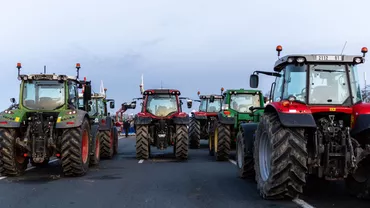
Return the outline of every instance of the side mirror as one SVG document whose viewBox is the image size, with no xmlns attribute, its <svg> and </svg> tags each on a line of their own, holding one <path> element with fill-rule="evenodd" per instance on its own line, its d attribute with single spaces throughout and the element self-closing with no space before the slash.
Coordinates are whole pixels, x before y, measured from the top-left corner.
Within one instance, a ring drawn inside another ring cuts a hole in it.
<svg viewBox="0 0 370 208">
<path fill-rule="evenodd" d="M 11 98 L 10 101 L 11 103 L 15 104 L 16 102 L 15 98 Z"/>
<path fill-rule="evenodd" d="M 92 98 L 91 93 L 91 86 L 92 85 L 88 84 L 86 85 L 85 86 L 84 92 L 83 96 L 85 101 L 91 100 L 91 96 Z"/>
<path fill-rule="evenodd" d="M 192 106 L 192 100 L 187 100 L 187 107 L 190 109 Z"/>
<path fill-rule="evenodd" d="M 254 74 L 253 73 L 250 77 L 250 87 L 253 88 L 257 88 L 259 83 L 259 79 L 258 75 Z"/>
<path fill-rule="evenodd" d="M 136 101 L 132 101 L 131 104 L 131 108 L 134 109 L 136 108 Z"/>
<path fill-rule="evenodd" d="M 110 102 L 110 107 L 111 109 L 115 108 L 115 102 L 113 101 Z"/>
<path fill-rule="evenodd" d="M 215 100 L 215 98 L 212 94 L 210 97 L 210 103 L 213 103 Z"/>
</svg>

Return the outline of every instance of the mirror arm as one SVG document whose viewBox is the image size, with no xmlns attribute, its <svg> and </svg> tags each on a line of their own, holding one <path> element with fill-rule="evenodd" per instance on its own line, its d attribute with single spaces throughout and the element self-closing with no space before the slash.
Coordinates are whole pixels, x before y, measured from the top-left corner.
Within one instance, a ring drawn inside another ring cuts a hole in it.
<svg viewBox="0 0 370 208">
<path fill-rule="evenodd" d="M 278 72 L 273 72 L 259 71 L 255 71 L 252 73 L 258 75 L 260 72 L 260 74 L 264 74 L 270 76 L 281 77 L 281 74 L 277 73 Z"/>
</svg>

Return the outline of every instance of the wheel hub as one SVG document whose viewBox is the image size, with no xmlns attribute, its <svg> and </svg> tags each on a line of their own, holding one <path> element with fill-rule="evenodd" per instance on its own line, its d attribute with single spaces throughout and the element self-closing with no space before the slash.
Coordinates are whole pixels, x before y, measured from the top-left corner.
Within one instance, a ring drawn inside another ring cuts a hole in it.
<svg viewBox="0 0 370 208">
<path fill-rule="evenodd" d="M 267 133 L 263 133 L 261 137 L 261 141 L 259 143 L 259 161 L 260 173 L 263 181 L 267 181 L 269 177 L 271 169 L 271 155 L 272 151 L 271 148 L 271 144 L 270 140 L 267 135 Z"/>
</svg>

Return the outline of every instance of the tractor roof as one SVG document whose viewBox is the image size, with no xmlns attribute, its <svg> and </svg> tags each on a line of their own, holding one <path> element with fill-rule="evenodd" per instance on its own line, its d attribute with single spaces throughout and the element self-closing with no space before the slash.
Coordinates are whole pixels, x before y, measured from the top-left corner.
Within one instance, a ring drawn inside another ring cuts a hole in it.
<svg viewBox="0 0 370 208">
<path fill-rule="evenodd" d="M 153 94 L 174 94 L 179 95 L 181 94 L 179 90 L 173 89 L 148 89 L 143 92 L 144 95 Z"/>
<path fill-rule="evenodd" d="M 250 94 L 258 93 L 256 94 L 261 93 L 263 92 L 261 90 L 257 90 L 247 89 L 239 88 L 241 89 L 228 89 L 222 94 L 225 94 L 230 93 L 228 94 L 236 93 L 240 93 L 247 94 L 252 93 Z"/>
<path fill-rule="evenodd" d="M 29 75 L 20 75 L 21 79 L 24 80 L 71 80 L 79 82 L 79 80 L 77 80 L 76 76 L 61 75 L 51 74 L 31 74 Z"/>
<path fill-rule="evenodd" d="M 200 95 L 199 98 L 202 99 L 210 99 L 211 95 Z M 222 95 L 213 95 L 215 99 L 222 99 L 223 98 Z"/>
<path fill-rule="evenodd" d="M 334 64 L 359 64 L 364 63 L 364 58 L 360 55 L 350 55 L 330 54 L 291 54 L 278 59 L 275 63 L 274 67 L 274 71 L 281 71 L 281 70 L 285 65 L 293 63 L 304 63 L 329 64 L 327 63 Z"/>
</svg>

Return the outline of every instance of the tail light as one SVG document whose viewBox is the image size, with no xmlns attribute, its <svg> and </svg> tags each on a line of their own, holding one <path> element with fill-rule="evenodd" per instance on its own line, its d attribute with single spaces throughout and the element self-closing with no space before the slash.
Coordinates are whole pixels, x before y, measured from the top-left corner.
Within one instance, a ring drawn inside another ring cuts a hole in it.
<svg viewBox="0 0 370 208">
<path fill-rule="evenodd" d="M 105 118 L 104 120 L 103 118 L 101 121 L 102 124 L 105 124 L 106 122 Z"/>
<path fill-rule="evenodd" d="M 230 115 L 230 111 L 223 111 L 225 115 Z"/>
</svg>

